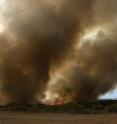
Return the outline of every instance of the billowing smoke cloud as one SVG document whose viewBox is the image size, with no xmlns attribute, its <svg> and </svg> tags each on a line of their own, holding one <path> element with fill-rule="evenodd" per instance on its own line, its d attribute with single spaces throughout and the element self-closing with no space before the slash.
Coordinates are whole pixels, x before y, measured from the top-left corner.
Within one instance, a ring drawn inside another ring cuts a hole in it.
<svg viewBox="0 0 117 124">
<path fill-rule="evenodd" d="M 36 1 L 26 0 L 21 0 L 20 2 L 13 0 L 10 1 L 6 0 L 6 9 L 2 10 L 1 16 L 4 21 L 5 31 L 0 34 L 0 97 L 3 96 L 2 100 L 3 99 L 8 102 L 25 103 L 32 102 L 35 98 L 42 96 L 43 92 L 50 94 L 49 97 L 46 93 L 46 99 L 50 98 L 63 97 L 63 100 L 69 100 L 73 99 L 79 101 L 97 100 L 98 96 L 103 94 L 114 88 L 116 84 L 117 80 L 117 66 L 116 68 L 117 60 L 117 54 L 116 56 L 117 48 L 117 18 L 116 14 L 117 8 L 117 0 L 61 0 L 57 1 L 53 0 L 40 0 Z"/>
<path fill-rule="evenodd" d="M 70 79 L 73 83 L 72 82 L 73 90 L 74 94 L 76 99 L 80 101 L 87 101 L 96 100 L 98 97 L 99 96 L 105 93 L 114 88 L 117 82 L 117 67 L 116 69 L 117 61 L 116 51 L 117 49 L 117 41 L 116 43 L 117 37 L 117 31 L 116 33 L 112 33 L 111 36 L 105 36 L 105 34 L 101 32 L 96 36 L 99 38 L 95 39 L 95 40 L 93 44 L 91 43 L 86 43 L 90 41 L 85 42 L 79 51 L 81 53 L 77 55 L 78 59 L 77 64 L 74 68 L 69 77 L 70 77 Z M 75 91 L 77 92 L 74 92 Z"/>
<path fill-rule="evenodd" d="M 27 103 L 34 100 L 35 96 L 37 93 L 41 94 L 43 90 L 45 90 L 47 84 L 50 78 L 50 73 L 52 66 L 56 67 L 63 63 L 70 54 L 72 54 L 72 49 L 75 43 L 75 38 L 79 36 L 84 29 L 89 23 L 93 14 L 93 0 L 72 0 L 57 1 L 53 6 L 49 0 L 44 2 L 40 0 L 36 1 L 29 1 L 25 0 L 19 2 L 14 0 L 10 0 L 10 4 L 7 0 L 7 8 L 4 12 L 4 20 L 8 20 L 7 26 L 5 42 L 1 39 L 0 45 L 3 47 L 1 51 L 2 55 L 0 57 L 0 73 L 2 90 L 6 93 L 8 97 L 11 102 L 22 103 Z M 29 2 L 31 6 L 27 6 Z"/>
<path fill-rule="evenodd" d="M 99 96 L 115 88 L 115 87 L 117 83 L 117 54 L 116 56 L 117 50 L 117 14 L 116 16 L 117 8 L 117 1 L 115 0 L 95 0 L 94 8 L 93 21 L 88 28 L 86 26 L 84 34 L 82 33 L 80 41 L 76 46 L 75 57 L 73 57 L 75 61 L 71 64 L 71 62 L 68 66 L 68 69 L 58 73 L 58 75 L 62 76 L 54 77 L 57 81 L 50 80 L 50 93 L 51 93 L 52 91 L 61 95 L 59 96 L 66 100 L 66 94 L 68 95 L 69 94 L 70 99 L 75 100 L 80 102 L 83 101 L 88 101 L 97 100 Z M 65 85 L 63 86 L 61 88 L 61 85 Z M 58 86 L 60 83 L 60 87 Z M 54 89 L 51 88 L 52 86 Z"/>
<path fill-rule="evenodd" d="M 98 21 L 98 22 L 103 24 L 109 22 L 110 22 L 111 25 L 112 23 L 112 21 L 116 18 L 117 6 L 116 8 L 117 1 L 115 0 L 110 0 L 112 1 L 108 0 L 96 0 L 95 15 L 96 13 L 96 21 Z"/>
<path fill-rule="evenodd" d="M 76 100 L 81 101 L 88 101 L 95 100 L 101 95 L 116 87 L 117 81 L 117 67 L 116 69 L 117 63 L 117 58 L 116 54 L 117 50 L 117 24 L 116 19 L 117 21 L 117 14 L 116 16 L 117 9 L 116 4 L 117 6 L 117 1 L 113 0 L 112 1 L 108 0 L 97 0 L 96 3 L 94 19 L 94 24 L 91 25 L 94 29 L 94 31 L 90 31 L 92 29 L 89 29 L 89 37 L 84 35 L 84 40 L 82 37 L 79 45 L 79 49 L 77 49 L 76 53 L 77 63 L 70 75 L 70 79 L 72 83 L 73 88 L 72 89 Z M 99 30 L 96 32 L 97 28 Z"/>
</svg>

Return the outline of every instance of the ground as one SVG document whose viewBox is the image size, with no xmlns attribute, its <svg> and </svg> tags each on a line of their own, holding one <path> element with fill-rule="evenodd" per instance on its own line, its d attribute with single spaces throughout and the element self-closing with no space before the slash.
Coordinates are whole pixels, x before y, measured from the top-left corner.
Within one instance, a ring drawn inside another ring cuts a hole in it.
<svg viewBox="0 0 117 124">
<path fill-rule="evenodd" d="M 107 101 L 99 101 L 83 103 L 76 103 L 78 102 L 72 103 L 74 102 L 59 106 L 46 106 L 41 104 L 35 105 L 23 104 L 19 105 L 15 104 L 9 104 L 6 106 L 0 106 L 0 124 L 117 124 L 117 101 L 109 100 Z"/>
<path fill-rule="evenodd" d="M 58 113 L 54 114 L 48 114 L 42 113 L 44 114 L 38 113 L 39 114 L 35 113 L 30 114 L 24 113 L 7 112 L 0 112 L 0 124 L 116 124 L 117 122 L 117 114 L 96 114 L 92 115 L 84 114 L 56 114 Z"/>
</svg>

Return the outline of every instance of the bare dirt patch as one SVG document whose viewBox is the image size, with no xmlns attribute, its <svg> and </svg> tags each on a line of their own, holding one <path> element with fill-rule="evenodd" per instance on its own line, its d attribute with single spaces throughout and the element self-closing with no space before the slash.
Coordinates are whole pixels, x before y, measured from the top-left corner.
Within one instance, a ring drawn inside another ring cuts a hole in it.
<svg viewBox="0 0 117 124">
<path fill-rule="evenodd" d="M 29 114 L 23 113 L 7 112 L 1 112 L 0 115 L 0 124 L 116 124 L 117 122 L 117 114 L 97 114 L 93 115 L 92 113 L 92 115 L 84 114 L 85 115 L 81 114 L 56 114 L 58 113 L 54 114 L 43 114 L 45 113 L 41 114 L 42 113 L 38 114 L 37 113 Z"/>
</svg>

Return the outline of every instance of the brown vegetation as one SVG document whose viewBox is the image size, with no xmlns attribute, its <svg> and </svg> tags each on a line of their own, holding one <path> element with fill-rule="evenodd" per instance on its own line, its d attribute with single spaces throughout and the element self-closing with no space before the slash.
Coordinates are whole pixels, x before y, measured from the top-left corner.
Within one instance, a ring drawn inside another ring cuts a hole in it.
<svg viewBox="0 0 117 124">
<path fill-rule="evenodd" d="M 60 106 L 48 106 L 40 104 L 36 105 L 22 105 L 24 104 L 20 105 L 10 104 L 6 106 L 3 107 L 3 106 L 0 107 L 0 111 L 5 111 L 5 112 L 7 111 L 18 112 L 35 113 L 66 113 L 73 114 L 71 113 L 78 114 L 96 114 L 113 113 L 117 113 L 117 101 L 109 100 L 107 101 L 99 101 L 84 103 L 70 103 Z"/>
</svg>

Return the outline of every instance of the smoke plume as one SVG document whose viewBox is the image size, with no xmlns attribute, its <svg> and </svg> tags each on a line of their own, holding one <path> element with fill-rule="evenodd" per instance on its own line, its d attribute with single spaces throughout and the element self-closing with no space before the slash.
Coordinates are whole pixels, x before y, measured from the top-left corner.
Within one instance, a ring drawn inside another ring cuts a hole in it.
<svg viewBox="0 0 117 124">
<path fill-rule="evenodd" d="M 112 1 L 106 0 L 100 1 L 97 0 L 96 3 L 94 19 L 95 20 L 93 25 L 92 25 L 94 29 L 88 29 L 90 35 L 81 39 L 79 46 L 79 47 L 76 52 L 77 63 L 74 68 L 72 72 L 71 70 L 70 76 L 69 76 L 72 83 L 73 88 L 72 88 L 74 96 L 75 99 L 79 101 L 89 101 L 98 99 L 99 96 L 113 89 L 114 89 L 117 84 L 117 67 L 116 69 L 117 61 L 117 54 L 116 56 L 117 48 L 117 27 L 116 18 L 117 20 L 116 11 L 116 7 L 117 1 L 113 0 Z M 74 92 L 74 88 L 75 90 L 77 92 Z M 98 29 L 97 33 L 96 29 Z M 92 30 L 94 31 L 89 31 Z"/>
<path fill-rule="evenodd" d="M 60 1 L 54 0 L 20 0 L 20 2 L 13 0 L 6 0 L 4 4 L 4 8 L 1 9 L 0 16 L 1 16 L 0 21 L 0 98 L 3 104 L 10 102 L 21 103 L 27 103 L 35 101 L 35 100 L 53 98 L 59 97 L 67 101 L 73 100 L 82 101 L 88 101 L 95 100 L 101 95 L 116 87 L 115 86 L 117 81 L 117 54 L 116 56 L 117 48 L 117 18 L 116 14 L 117 8 L 117 0 L 58 0 Z M 45 98 L 43 98 L 43 93 L 45 93 Z"/>
<path fill-rule="evenodd" d="M 117 54 L 116 56 L 117 50 L 117 16 L 116 14 L 117 10 L 116 4 L 117 6 L 117 1 L 115 0 L 95 0 L 93 6 L 93 10 L 94 9 L 92 17 L 93 17 L 93 21 L 91 22 L 89 27 L 85 27 L 84 31 L 85 32 L 81 33 L 80 40 L 78 39 L 77 45 L 75 47 L 75 56 L 72 57 L 73 62 L 67 65 L 66 69 L 63 70 L 65 71 L 60 71 L 56 73 L 60 76 L 53 77 L 50 81 L 48 93 L 53 94 L 51 93 L 56 93 L 60 95 L 60 97 L 69 101 L 70 99 L 73 100 L 73 99 L 79 102 L 97 100 L 99 96 L 115 88 L 117 84 Z M 53 81 L 54 77 L 56 81 Z M 69 99 L 66 98 L 69 96 Z"/>
<path fill-rule="evenodd" d="M 76 36 L 78 37 L 89 22 L 87 21 L 91 20 L 93 3 L 93 0 L 88 0 L 90 1 L 84 0 L 66 0 L 57 2 L 53 5 L 50 0 L 44 2 L 40 0 L 32 2 L 33 1 L 27 0 L 19 2 L 14 0 L 6 1 L 6 9 L 1 16 L 6 20 L 5 24 L 7 24 L 6 30 L 4 33 L 6 36 L 2 39 L 3 36 L 1 36 L 0 41 L 1 48 L 0 69 L 1 84 L 2 88 L 1 91 L 5 92 L 10 102 L 22 103 L 26 103 L 31 102 L 35 99 L 36 94 L 41 94 L 46 88 L 46 86 L 50 78 L 50 73 L 52 66 L 56 67 L 62 64 L 71 53 L 74 45 Z M 30 3 L 30 6 L 27 4 Z"/>
</svg>

